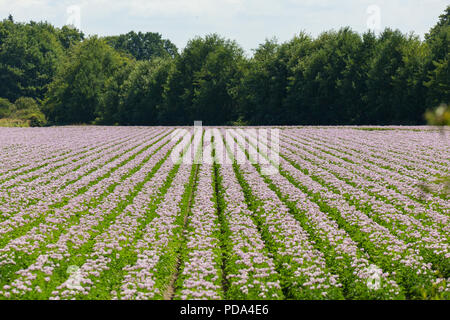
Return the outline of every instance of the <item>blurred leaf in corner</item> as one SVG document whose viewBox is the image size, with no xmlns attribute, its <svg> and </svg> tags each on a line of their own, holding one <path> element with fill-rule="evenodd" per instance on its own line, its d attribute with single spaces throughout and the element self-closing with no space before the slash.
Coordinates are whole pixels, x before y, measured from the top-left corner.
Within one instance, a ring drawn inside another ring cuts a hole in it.
<svg viewBox="0 0 450 320">
<path fill-rule="evenodd" d="M 450 106 L 446 104 L 442 104 L 434 110 L 427 111 L 425 117 L 429 125 L 439 126 L 441 129 L 441 133 L 446 137 L 446 126 L 450 125 Z M 439 196 L 444 199 L 448 199 L 450 195 L 450 176 L 438 176 L 433 182 L 432 180 L 432 185 L 428 185 L 424 184 L 420 185 L 425 194 L 424 195 L 433 193 Z"/>
</svg>

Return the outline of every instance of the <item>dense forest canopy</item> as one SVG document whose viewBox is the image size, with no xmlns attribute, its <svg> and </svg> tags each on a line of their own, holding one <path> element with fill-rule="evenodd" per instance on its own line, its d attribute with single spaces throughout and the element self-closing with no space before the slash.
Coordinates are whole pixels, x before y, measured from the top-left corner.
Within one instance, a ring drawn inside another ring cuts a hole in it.
<svg viewBox="0 0 450 320">
<path fill-rule="evenodd" d="M 156 33 L 130 32 L 122 35 L 103 37 L 85 37 L 83 33 L 66 26 L 58 28 L 44 22 L 16 23 L 11 16 L 0 22 L 0 118 L 24 119 L 33 125 L 83 123 L 113 125 L 190 125 L 195 120 L 201 120 L 208 125 L 242 124 L 257 125 L 284 125 L 307 124 L 313 125 L 410 124 L 424 124 L 424 112 L 450 100 L 450 5 L 423 40 L 413 34 L 403 34 L 397 30 L 386 29 L 378 35 L 371 32 L 359 34 L 347 28 L 325 32 L 315 38 L 305 33 L 300 33 L 288 42 L 280 43 L 275 40 L 267 40 L 257 48 L 251 58 L 246 57 L 242 49 L 237 43 L 214 34 L 192 39 L 180 53 L 171 41 Z"/>
</svg>

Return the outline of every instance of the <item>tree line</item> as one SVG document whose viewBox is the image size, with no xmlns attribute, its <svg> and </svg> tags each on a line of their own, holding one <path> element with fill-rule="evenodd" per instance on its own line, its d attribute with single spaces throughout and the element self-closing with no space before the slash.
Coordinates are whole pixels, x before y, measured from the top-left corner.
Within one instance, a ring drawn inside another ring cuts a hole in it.
<svg viewBox="0 0 450 320">
<path fill-rule="evenodd" d="M 413 34 L 404 34 L 397 30 L 386 29 L 378 35 L 371 32 L 360 34 L 348 28 L 324 32 L 315 38 L 302 31 L 289 41 L 280 44 L 276 39 L 266 40 L 248 58 L 238 43 L 215 34 L 193 38 L 181 51 L 169 40 L 156 33 L 131 32 L 117 36 L 101 37 L 85 37 L 83 33 L 67 26 L 57 28 L 45 22 L 16 23 L 11 15 L 0 23 L 0 117 L 22 117 L 34 125 L 82 124 L 127 125 L 191 125 L 194 120 L 202 120 L 205 125 L 300 125 L 355 125 L 424 124 L 424 111 L 450 101 L 450 5 L 423 40 Z"/>
</svg>

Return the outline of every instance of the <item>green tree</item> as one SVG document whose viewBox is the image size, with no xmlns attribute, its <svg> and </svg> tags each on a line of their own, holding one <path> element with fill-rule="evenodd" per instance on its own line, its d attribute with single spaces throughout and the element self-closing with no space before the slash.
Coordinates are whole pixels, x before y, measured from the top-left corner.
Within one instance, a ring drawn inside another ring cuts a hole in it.
<svg viewBox="0 0 450 320">
<path fill-rule="evenodd" d="M 163 39 L 161 34 L 150 32 L 144 33 L 131 31 L 131 32 L 117 36 L 113 36 L 105 37 L 106 42 L 117 50 L 131 55 L 137 60 L 150 60 L 155 57 L 175 57 L 178 53 L 177 47 L 169 40 Z"/>
<path fill-rule="evenodd" d="M 63 47 L 67 50 L 71 46 L 80 42 L 84 39 L 84 34 L 80 31 L 74 28 L 67 26 L 63 26 L 62 28 L 57 30 L 57 33 L 58 39 Z"/>
<path fill-rule="evenodd" d="M 287 68 L 285 60 L 280 59 L 280 53 L 281 48 L 276 39 L 271 39 L 260 45 L 254 52 L 253 58 L 249 61 L 248 66 L 244 71 L 244 77 L 240 88 L 239 111 L 242 119 L 251 124 L 274 124 L 281 121 L 280 116 L 283 114 L 280 109 L 286 88 L 287 74 Z"/>
<path fill-rule="evenodd" d="M 44 96 L 48 85 L 52 80 L 56 71 L 58 61 L 63 54 L 63 49 L 58 39 L 55 28 L 47 23 L 41 23 L 31 22 L 27 24 L 15 23 L 9 19 L 0 22 L 0 95 L 12 101 L 22 96 L 34 97 L 41 100 Z"/>
<path fill-rule="evenodd" d="M 52 123 L 151 124 L 184 125 L 198 119 L 210 125 L 226 124 L 283 125 L 307 124 L 314 125 L 365 124 L 422 124 L 425 110 L 450 100 L 450 41 L 450 5 L 423 41 L 413 34 L 403 34 L 399 31 L 387 29 L 378 36 L 368 31 L 361 35 L 348 28 L 323 33 L 315 39 L 303 32 L 287 42 L 278 45 L 277 40 L 268 40 L 256 49 L 252 58 L 247 59 L 238 44 L 214 34 L 192 39 L 179 56 L 175 45 L 157 33 L 130 32 L 126 34 L 99 39 L 95 37 L 85 40 L 82 32 L 68 27 L 56 28 L 47 23 L 16 23 L 11 16 L 0 23 L 0 96 L 14 102 L 21 97 L 35 98 L 38 110 L 42 104 L 46 114 Z M 3 116 L 20 115 L 13 103 L 1 111 Z"/>
<path fill-rule="evenodd" d="M 0 113 L 2 108 L 1 106 L 2 104 L 7 106 L 9 110 L 7 116 L 14 121 L 24 124 L 25 123 L 31 126 L 42 126 L 46 124 L 46 120 L 45 115 L 41 112 L 40 107 L 36 100 L 30 97 L 20 97 L 12 104 L 8 101 L 4 99 L 0 99 Z"/>
<path fill-rule="evenodd" d="M 45 111 L 50 121 L 57 123 L 90 123 L 94 121 L 97 116 L 101 116 L 100 102 L 107 80 L 115 75 L 128 60 L 122 56 L 104 42 L 96 37 L 92 37 L 72 47 L 66 58 L 60 63 L 60 67 L 54 80 L 49 87 L 49 91 L 45 103 Z"/>
<path fill-rule="evenodd" d="M 339 124 L 343 123 L 350 124 L 356 122 L 359 116 L 358 111 L 361 104 L 361 93 L 364 88 L 365 75 L 364 71 L 367 50 L 361 36 L 347 28 L 337 31 L 322 33 L 315 41 L 303 41 L 304 50 L 296 50 L 300 55 L 292 60 L 290 67 L 291 73 L 287 101 L 287 108 L 294 115 L 295 122 L 309 124 Z"/>
<path fill-rule="evenodd" d="M 428 77 L 427 81 L 425 83 L 428 89 L 427 107 L 433 107 L 442 103 L 450 103 L 450 70 L 449 66 L 450 56 L 450 6 L 448 6 L 445 11 L 440 17 L 438 23 L 430 31 L 426 36 L 426 42 L 430 48 L 431 52 Z"/>
<path fill-rule="evenodd" d="M 218 124 L 224 124 L 235 119 L 237 111 L 237 90 L 243 73 L 242 69 L 245 64 L 245 60 L 242 49 L 235 42 L 219 37 L 216 33 L 202 38 L 197 38 L 188 42 L 186 47 L 180 56 L 176 58 L 174 66 L 170 71 L 164 93 L 164 105 L 160 112 L 161 121 L 166 124 L 189 124 L 196 120 L 202 120 L 207 124 L 213 125 Z"/>
<path fill-rule="evenodd" d="M 4 98 L 0 98 L 0 118 L 5 118 L 9 116 L 13 110 L 14 106 L 13 105 L 9 100 Z"/>
<path fill-rule="evenodd" d="M 398 30 L 386 29 L 381 35 L 375 48 L 372 60 L 368 70 L 367 91 L 365 98 L 366 106 L 365 119 L 364 123 L 371 124 L 418 124 L 422 120 L 416 115 L 422 113 L 425 109 L 425 99 L 426 93 L 423 84 L 426 73 L 426 62 L 427 50 L 416 36 L 412 34 L 408 35 L 404 35 Z M 418 112 L 410 112 L 414 110 Z"/>
<path fill-rule="evenodd" d="M 164 86 L 171 68 L 172 59 L 164 59 L 158 58 L 151 61 L 140 61 L 136 64 L 134 69 L 127 80 L 125 80 L 121 88 L 120 101 L 118 112 L 121 123 L 129 125 L 156 125 L 159 123 L 158 114 L 163 102 L 163 96 Z"/>
<path fill-rule="evenodd" d="M 96 123 L 108 125 L 123 124 L 125 123 L 125 115 L 126 109 L 122 108 L 121 104 L 122 94 L 122 87 L 125 81 L 128 79 L 135 68 L 136 62 L 135 60 L 125 60 L 124 62 L 114 74 L 113 76 L 108 78 L 105 82 L 104 91 L 100 98 L 99 105 L 97 111 L 97 118 Z"/>
<path fill-rule="evenodd" d="M 19 97 L 14 103 L 15 109 L 18 110 L 28 110 L 26 109 L 33 110 L 37 110 L 39 109 L 38 105 L 34 99 L 29 97 Z"/>
<path fill-rule="evenodd" d="M 427 88 L 424 84 L 427 78 L 427 63 L 430 55 L 428 47 L 416 37 L 409 37 L 406 44 L 402 48 L 402 63 L 398 68 L 396 73 L 392 78 L 393 89 L 392 94 L 395 98 L 395 104 L 391 107 L 395 110 L 394 115 L 393 123 L 398 124 L 405 124 L 412 125 L 423 124 L 423 118 L 421 115 L 426 111 Z"/>
</svg>

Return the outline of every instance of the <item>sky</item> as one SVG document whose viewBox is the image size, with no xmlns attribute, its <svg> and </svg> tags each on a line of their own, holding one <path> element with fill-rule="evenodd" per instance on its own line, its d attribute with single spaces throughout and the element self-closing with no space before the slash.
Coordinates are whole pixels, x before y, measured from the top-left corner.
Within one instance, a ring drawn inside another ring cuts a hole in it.
<svg viewBox="0 0 450 320">
<path fill-rule="evenodd" d="M 438 20 L 439 15 L 443 13 L 450 0 L 264 0 L 0 0 L 0 20 L 12 14 L 16 21 L 47 21 L 58 27 L 68 24 L 75 25 L 87 35 L 115 35 L 131 31 L 158 32 L 181 48 L 185 47 L 188 40 L 198 36 L 214 33 L 235 40 L 251 55 L 251 49 L 256 48 L 267 39 L 275 37 L 281 42 L 289 40 L 303 30 L 315 37 L 324 31 L 349 26 L 355 31 L 364 32 L 370 29 L 378 32 L 386 27 L 400 30 L 405 33 L 413 32 L 422 38 Z"/>
</svg>

